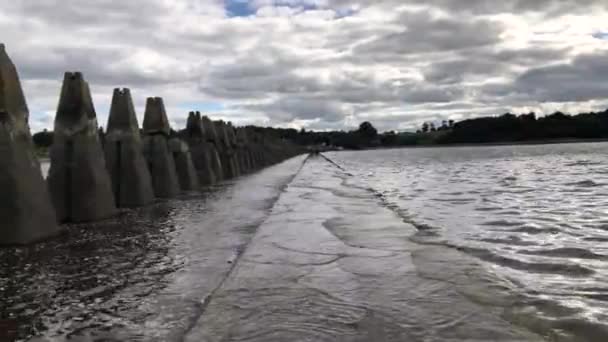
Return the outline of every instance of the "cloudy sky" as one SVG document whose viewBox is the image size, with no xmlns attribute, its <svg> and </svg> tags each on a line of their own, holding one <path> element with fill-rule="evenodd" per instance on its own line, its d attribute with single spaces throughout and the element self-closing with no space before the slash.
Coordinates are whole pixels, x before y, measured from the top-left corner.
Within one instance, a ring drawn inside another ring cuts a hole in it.
<svg viewBox="0 0 608 342">
<path fill-rule="evenodd" d="M 163 96 L 173 125 L 182 128 L 188 110 L 197 110 L 239 124 L 256 124 L 315 129 L 348 129 L 367 119 L 381 130 L 413 130 L 427 120 L 455 119 L 512 112 L 535 111 L 542 114 L 557 110 L 570 112 L 608 108 L 608 0 L 425 0 L 224 0 L 20 0 L 0 2 L 0 39 L 19 70 L 30 109 L 32 131 L 52 127 L 64 71 L 82 71 L 91 85 L 100 124 L 105 125 L 113 87 L 130 87 L 141 119 L 146 96 Z"/>
</svg>

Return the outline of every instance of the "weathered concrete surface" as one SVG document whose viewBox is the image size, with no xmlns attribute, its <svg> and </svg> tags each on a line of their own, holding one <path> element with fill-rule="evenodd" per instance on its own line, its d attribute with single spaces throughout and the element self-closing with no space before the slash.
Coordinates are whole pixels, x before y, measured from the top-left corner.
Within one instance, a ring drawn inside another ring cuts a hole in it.
<svg viewBox="0 0 608 342">
<path fill-rule="evenodd" d="M 143 152 L 142 140 L 133 103 L 129 89 L 114 89 L 113 97 L 105 137 L 106 142 L 104 146 L 107 169 L 112 179 L 113 191 L 116 203 L 118 207 L 132 208 L 147 205 L 155 200 L 151 178 Z"/>
<path fill-rule="evenodd" d="M 202 125 L 202 121 L 200 113 L 190 112 L 189 113 L 186 124 L 186 129 L 187 137 L 194 140 L 195 139 L 199 141 L 203 138 L 204 134 L 204 130 Z"/>
<path fill-rule="evenodd" d="M 418 245 L 408 240 L 417 230 L 383 205 L 374 194 L 358 187 L 357 182 L 320 157 L 308 161 L 294 180 L 281 195 L 267 220 L 263 223 L 228 277 L 206 302 L 200 318 L 192 326 L 184 341 L 193 342 L 245 341 L 249 342 L 312 341 L 366 342 L 437 341 L 541 341 L 541 338 L 505 321 L 501 315 L 501 306 L 510 299 L 475 260 L 455 250 L 441 247 Z M 479 295 L 480 301 L 470 298 L 469 294 Z"/>
<path fill-rule="evenodd" d="M 208 156 L 207 158 L 209 165 L 213 171 L 215 182 L 219 182 L 224 180 L 224 170 L 222 166 L 222 162 L 220 158 L 219 149 L 219 141 L 216 130 L 215 131 L 215 126 L 209 117 L 205 116 L 201 116 L 201 121 L 203 129 L 203 141 L 202 148 Z M 201 114 L 197 111 L 196 114 L 198 116 Z"/>
<path fill-rule="evenodd" d="M 211 158 L 213 145 L 206 141 L 200 113 L 189 112 L 186 129 L 182 134 L 182 138 L 188 143 L 193 164 L 197 174 L 200 185 L 210 185 L 215 184 L 217 180 Z"/>
<path fill-rule="evenodd" d="M 238 159 L 240 169 L 243 173 L 247 173 L 251 172 L 255 169 L 249 147 L 249 141 L 246 128 L 237 128 L 236 131 L 237 161 Z"/>
<path fill-rule="evenodd" d="M 223 167 L 219 152 L 220 144 L 217 131 L 213 122 L 206 116 L 202 116 L 201 119 L 204 135 L 203 140 L 207 143 L 204 146 L 204 150 L 209 154 L 208 161 L 209 159 L 209 164 L 213 171 L 215 178 L 216 183 L 225 179 L 224 174 Z M 197 115 L 201 114 L 198 111 Z"/>
<path fill-rule="evenodd" d="M 202 116 L 201 119 L 202 124 L 206 140 L 211 142 L 218 143 L 219 143 L 219 139 L 218 134 L 216 130 L 215 125 L 210 119 L 210 118 L 206 116 Z M 198 111 L 197 114 L 199 114 Z"/>
<path fill-rule="evenodd" d="M 180 187 L 173 155 L 168 144 L 168 139 L 170 132 L 170 128 L 163 101 L 161 98 L 148 98 L 144 118 L 144 153 L 152 179 L 152 184 L 156 198 L 171 198 L 177 196 L 180 192 Z"/>
<path fill-rule="evenodd" d="M 82 222 L 100 220 L 114 215 L 116 210 L 110 177 L 107 171 L 104 155 L 98 134 L 98 127 L 96 115 L 88 84 L 79 72 L 69 73 L 65 74 L 54 127 L 54 143 L 50 151 L 51 164 L 47 180 L 57 216 L 60 221 Z"/>
<path fill-rule="evenodd" d="M 143 128 L 144 134 L 149 135 L 156 134 L 160 134 L 164 135 L 168 137 L 170 135 L 171 129 L 168 119 L 163 99 L 159 97 L 151 97 L 147 99 L 143 124 Z"/>
<path fill-rule="evenodd" d="M 238 149 L 235 129 L 229 121 L 228 123 L 224 124 L 224 129 L 226 132 L 228 140 L 228 145 L 230 153 L 230 157 L 232 166 L 232 172 L 234 177 L 239 176 L 244 173 L 241 167 L 239 162 L 237 148 Z"/>
<path fill-rule="evenodd" d="M 198 175 L 194 166 L 188 144 L 178 138 L 172 138 L 169 142 L 170 148 L 174 158 L 178 179 L 182 191 L 190 191 L 200 189 L 200 184 L 198 179 Z"/>
<path fill-rule="evenodd" d="M 240 175 L 240 170 L 239 170 L 230 134 L 230 129 L 227 124 L 222 121 L 214 121 L 215 130 L 218 135 L 218 150 L 220 158 L 222 165 L 222 170 L 224 178 L 228 179 L 236 177 Z"/>
<path fill-rule="evenodd" d="M 0 245 L 13 244 L 25 244 L 37 241 L 54 235 L 60 232 L 47 188 L 42 176 L 39 163 L 35 153 L 28 122 L 29 113 L 16 68 L 5 51 L 4 45 L 0 43 L 0 194 Z"/>
</svg>

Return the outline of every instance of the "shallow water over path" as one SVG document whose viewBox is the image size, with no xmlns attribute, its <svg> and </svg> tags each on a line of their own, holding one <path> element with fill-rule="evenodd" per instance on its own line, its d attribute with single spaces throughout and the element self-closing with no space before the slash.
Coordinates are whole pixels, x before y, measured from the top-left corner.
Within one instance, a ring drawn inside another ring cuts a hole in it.
<svg viewBox="0 0 608 342">
<path fill-rule="evenodd" d="M 355 178 L 349 176 L 321 156 L 310 159 L 279 199 L 268 218 L 261 226 L 234 270 L 213 297 L 207 309 L 188 334 L 186 341 L 492 341 L 536 341 L 540 338 L 506 321 L 503 316 L 510 306 L 508 289 L 500 287 L 500 282 L 487 273 L 471 258 L 457 251 L 442 247 L 418 245 L 409 240 L 416 232 L 414 227 L 405 223 L 392 211 L 384 207 L 374 193 L 359 187 Z"/>
<path fill-rule="evenodd" d="M 125 212 L 118 218 L 93 224 L 71 226 L 64 235 L 50 241 L 30 247 L 0 249 L 0 320 L 19 326 L 19 338 L 45 341 L 60 341 L 68 339 L 83 341 L 104 340 L 179 341 L 205 307 L 207 299 L 215 288 L 221 283 L 284 188 L 298 171 L 305 157 L 298 157 L 259 172 L 210 189 L 202 195 L 194 194 L 139 210 Z"/>
<path fill-rule="evenodd" d="M 373 188 L 385 206 L 419 229 L 414 239 L 421 243 L 452 247 L 474 257 L 490 272 L 504 279 L 517 297 L 515 319 L 535 330 L 560 336 L 564 335 L 584 341 L 608 341 L 608 143 L 583 143 L 579 144 L 429 148 L 333 153 L 327 155 L 355 176 L 360 185 Z"/>
<path fill-rule="evenodd" d="M 19 323 L 21 338 L 36 341 L 259 341 L 545 341 L 603 341 L 607 335 L 601 325 L 580 318 L 576 313 L 542 296 L 532 296 L 525 288 L 465 246 L 450 242 L 441 230 L 421 224 L 406 214 L 427 212 L 422 202 L 412 195 L 408 201 L 395 202 L 396 196 L 412 189 L 400 187 L 402 169 L 391 169 L 386 162 L 375 169 L 361 160 L 368 152 L 359 152 L 306 158 L 298 157 L 255 174 L 211 189 L 203 195 L 195 194 L 137 211 L 123 213 L 118 219 L 70 228 L 65 236 L 34 247 L 1 250 L 0 300 L 7 305 L 0 308 L 0 316 Z M 406 181 L 424 181 L 424 172 Z M 375 151 L 382 156 L 392 151 Z M 427 200 L 429 207 L 440 203 Z"/>
</svg>

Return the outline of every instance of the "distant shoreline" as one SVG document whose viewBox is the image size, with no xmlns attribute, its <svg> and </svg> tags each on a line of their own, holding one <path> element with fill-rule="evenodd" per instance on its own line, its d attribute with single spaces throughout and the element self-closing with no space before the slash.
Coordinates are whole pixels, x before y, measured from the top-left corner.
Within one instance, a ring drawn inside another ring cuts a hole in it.
<svg viewBox="0 0 608 342">
<path fill-rule="evenodd" d="M 404 145 L 400 146 L 382 146 L 359 149 L 347 149 L 339 150 L 337 149 L 329 151 L 353 151 L 376 150 L 403 149 L 434 148 L 446 148 L 469 147 L 480 147 L 503 146 L 541 145 L 573 144 L 574 143 L 593 143 L 608 142 L 608 138 L 595 138 L 591 139 L 569 138 L 562 139 L 546 139 L 521 141 L 501 142 L 466 143 L 449 143 L 441 144 L 437 143 L 431 144 Z"/>
<path fill-rule="evenodd" d="M 403 146 L 406 147 L 464 147 L 487 146 L 507 146 L 511 145 L 515 146 L 524 145 L 551 145 L 560 144 L 583 143 L 608 142 L 608 138 L 593 138 L 589 139 L 571 138 L 561 138 L 559 139 L 549 139 L 529 140 L 519 141 L 497 142 L 464 143 L 457 143 L 435 144 L 421 145 Z"/>
</svg>

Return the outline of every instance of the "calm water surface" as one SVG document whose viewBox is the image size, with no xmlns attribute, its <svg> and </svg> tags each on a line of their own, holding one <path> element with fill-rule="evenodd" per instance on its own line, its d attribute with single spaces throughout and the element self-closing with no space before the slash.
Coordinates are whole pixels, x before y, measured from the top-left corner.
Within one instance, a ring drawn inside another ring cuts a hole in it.
<svg viewBox="0 0 608 342">
<path fill-rule="evenodd" d="M 501 277 L 518 297 L 519 312 L 513 318 L 535 330 L 542 330 L 543 326 L 579 332 L 588 336 L 604 336 L 608 317 L 608 143 L 585 144 L 404 149 L 376 151 L 328 153 L 329 157 L 357 178 L 363 185 L 376 191 L 386 205 L 419 230 L 413 239 L 422 244 L 434 244 L 452 247 L 478 259 L 489 271 Z"/>
</svg>

